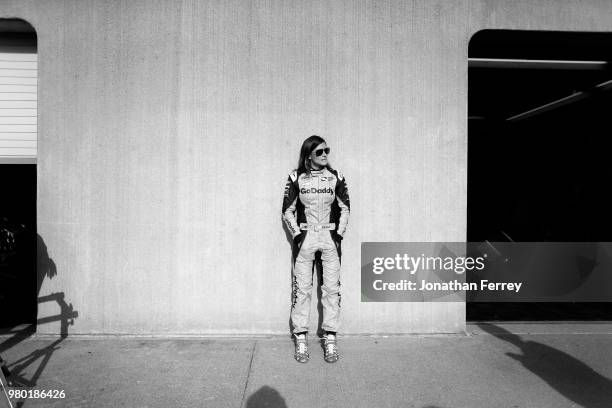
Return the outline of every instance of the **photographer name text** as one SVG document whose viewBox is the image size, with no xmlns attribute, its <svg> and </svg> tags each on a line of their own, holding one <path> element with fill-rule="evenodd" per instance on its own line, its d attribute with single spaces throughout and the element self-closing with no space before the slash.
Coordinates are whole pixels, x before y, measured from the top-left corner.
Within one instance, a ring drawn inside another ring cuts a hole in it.
<svg viewBox="0 0 612 408">
<path fill-rule="evenodd" d="M 406 280 L 405 279 L 395 282 L 385 282 L 381 280 L 373 280 L 373 289 L 377 291 L 467 291 L 512 291 L 518 293 L 523 285 L 523 282 L 493 282 L 486 280 L 481 280 L 479 284 L 476 282 L 461 282 L 456 280 L 447 282 L 429 282 L 422 279 L 418 285 L 418 282 Z"/>
</svg>

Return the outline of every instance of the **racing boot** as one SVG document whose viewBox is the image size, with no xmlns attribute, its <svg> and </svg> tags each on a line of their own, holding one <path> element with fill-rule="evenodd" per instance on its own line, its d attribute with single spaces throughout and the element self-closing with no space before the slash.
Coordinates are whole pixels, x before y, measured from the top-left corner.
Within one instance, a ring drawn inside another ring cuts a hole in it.
<svg viewBox="0 0 612 408">
<path fill-rule="evenodd" d="M 324 360 L 329 363 L 335 363 L 339 358 L 337 343 L 337 339 L 335 334 L 328 333 L 324 335 Z"/>
<path fill-rule="evenodd" d="M 294 357 L 298 362 L 303 363 L 308 362 L 310 355 L 309 355 L 307 339 L 306 334 L 295 334 L 295 350 Z"/>
</svg>

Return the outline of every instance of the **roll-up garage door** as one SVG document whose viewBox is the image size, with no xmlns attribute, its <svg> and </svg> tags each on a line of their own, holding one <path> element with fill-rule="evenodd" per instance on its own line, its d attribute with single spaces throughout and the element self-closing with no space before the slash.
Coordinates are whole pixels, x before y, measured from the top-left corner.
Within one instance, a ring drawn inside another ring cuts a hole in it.
<svg viewBox="0 0 612 408">
<path fill-rule="evenodd" d="M 9 163 L 35 163 L 37 152 L 37 93 L 38 69 L 36 44 L 27 44 L 21 39 L 17 43 L 14 39 L 0 40 L 0 162 Z"/>
</svg>

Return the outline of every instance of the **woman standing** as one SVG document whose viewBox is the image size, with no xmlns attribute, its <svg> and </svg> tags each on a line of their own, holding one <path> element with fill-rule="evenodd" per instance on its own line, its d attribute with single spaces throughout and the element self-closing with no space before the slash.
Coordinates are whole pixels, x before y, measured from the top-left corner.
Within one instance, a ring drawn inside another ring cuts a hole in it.
<svg viewBox="0 0 612 408">
<path fill-rule="evenodd" d="M 336 336 L 339 323 L 340 301 L 340 272 L 341 242 L 348 222 L 350 207 L 347 185 L 343 175 L 329 165 L 328 158 L 330 150 L 323 138 L 313 135 L 304 141 L 301 148 L 298 169 L 291 172 L 285 188 L 282 212 L 284 220 L 293 237 L 293 295 L 291 318 L 295 340 L 295 359 L 299 362 L 306 363 L 309 358 L 307 338 L 313 282 L 313 264 L 316 252 L 320 251 L 323 269 L 322 295 L 324 342 L 324 360 L 331 363 L 337 361 L 339 357 Z"/>
</svg>

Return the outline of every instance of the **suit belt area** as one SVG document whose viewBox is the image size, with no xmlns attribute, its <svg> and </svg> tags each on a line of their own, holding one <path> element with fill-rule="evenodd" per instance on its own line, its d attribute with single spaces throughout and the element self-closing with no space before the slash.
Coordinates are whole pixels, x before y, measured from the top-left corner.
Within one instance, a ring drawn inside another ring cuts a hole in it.
<svg viewBox="0 0 612 408">
<path fill-rule="evenodd" d="M 334 223 L 314 224 L 302 223 L 299 226 L 300 230 L 317 231 L 317 232 L 323 230 L 335 230 L 336 228 L 336 224 Z"/>
</svg>

